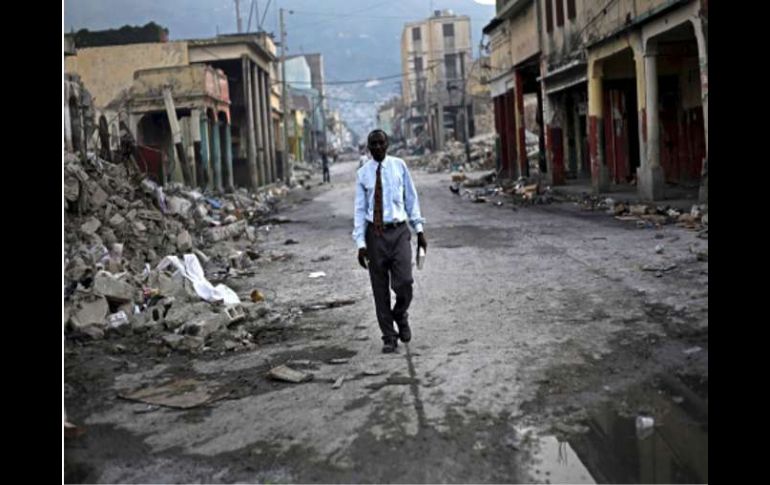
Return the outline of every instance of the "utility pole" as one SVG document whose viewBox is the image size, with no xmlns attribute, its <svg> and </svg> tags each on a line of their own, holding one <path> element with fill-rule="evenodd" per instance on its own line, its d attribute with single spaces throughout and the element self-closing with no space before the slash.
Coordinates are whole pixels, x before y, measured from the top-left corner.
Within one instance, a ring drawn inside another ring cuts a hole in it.
<svg viewBox="0 0 770 485">
<path fill-rule="evenodd" d="M 286 53 L 286 36 L 284 20 L 284 9 L 280 7 L 279 13 L 281 36 L 280 46 L 281 50 L 280 56 L 281 60 L 282 78 L 282 107 L 284 115 L 284 125 L 283 130 L 284 138 L 284 166 L 287 168 L 284 175 L 286 183 L 289 184 L 292 177 L 293 169 L 289 157 L 288 126 L 290 115 L 288 111 L 288 98 L 289 94 L 287 89 L 286 78 Z"/>
<path fill-rule="evenodd" d="M 242 20 L 240 14 L 240 0 L 234 0 L 235 2 L 236 11 L 237 29 L 237 33 L 241 33 L 242 31 Z"/>
<path fill-rule="evenodd" d="M 466 97 L 467 81 L 468 77 L 465 68 L 465 52 L 461 52 L 460 57 L 461 62 L 462 84 L 462 95 L 461 106 L 463 118 L 463 124 L 466 158 L 466 163 L 471 164 L 470 155 L 469 129 L 468 110 L 466 104 Z"/>
</svg>

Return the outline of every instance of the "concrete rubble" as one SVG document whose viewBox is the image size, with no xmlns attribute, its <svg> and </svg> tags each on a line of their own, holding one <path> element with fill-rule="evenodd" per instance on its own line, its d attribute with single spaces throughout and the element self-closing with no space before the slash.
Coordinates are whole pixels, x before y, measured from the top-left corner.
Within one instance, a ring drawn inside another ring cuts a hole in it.
<svg viewBox="0 0 770 485">
<path fill-rule="evenodd" d="M 170 183 L 163 187 L 139 173 L 132 173 L 123 165 L 110 163 L 92 155 L 84 159 L 69 153 L 64 156 L 64 201 L 65 251 L 63 324 L 68 338 L 91 340 L 139 334 L 171 351 L 198 352 L 211 345 L 217 347 L 226 342 L 228 350 L 250 345 L 252 334 L 243 329 L 244 324 L 263 318 L 268 311 L 258 311 L 254 303 L 248 302 L 248 308 L 216 299 L 218 289 L 230 289 L 220 283 L 216 288 L 206 280 L 216 277 L 218 284 L 235 273 L 230 268 L 233 254 L 241 254 L 236 265 L 240 271 L 249 270 L 253 260 L 246 254 L 259 254 L 257 228 L 272 220 L 276 203 L 289 192 L 287 186 L 273 185 L 253 194 L 241 188 L 232 193 L 220 194 Z M 197 260 L 195 277 L 170 265 L 160 266 L 169 256 Z M 205 298 L 200 295 L 207 287 L 213 296 Z M 257 304 L 263 307 L 270 306 L 264 299 Z"/>
<path fill-rule="evenodd" d="M 495 165 L 494 155 L 495 151 L 495 134 L 485 134 L 470 139 L 470 163 L 468 163 L 464 143 L 453 141 L 447 143 L 445 149 L 431 153 L 427 153 L 421 157 L 415 159 L 411 157 L 404 156 L 413 166 L 425 168 L 429 172 L 444 172 L 452 170 L 460 170 L 467 171 L 494 169 Z M 400 156 L 398 151 L 395 156 Z"/>
</svg>

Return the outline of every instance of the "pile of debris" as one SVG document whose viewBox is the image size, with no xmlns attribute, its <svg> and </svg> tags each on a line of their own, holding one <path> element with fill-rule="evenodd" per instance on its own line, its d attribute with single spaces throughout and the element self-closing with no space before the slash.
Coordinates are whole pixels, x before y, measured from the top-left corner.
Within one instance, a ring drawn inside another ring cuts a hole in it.
<svg viewBox="0 0 770 485">
<path fill-rule="evenodd" d="M 515 181 L 511 180 L 498 180 L 498 174 L 494 171 L 477 178 L 469 178 L 465 173 L 453 173 L 450 192 L 470 199 L 474 202 L 481 203 L 487 202 L 491 197 L 506 196 L 515 204 L 520 205 L 549 204 L 558 200 L 548 187 L 542 189 L 539 180 L 535 178 L 521 178 Z M 503 205 L 500 200 L 495 205 Z"/>
<path fill-rule="evenodd" d="M 246 318 L 246 312 L 236 292 L 222 284 L 214 285 L 206 277 L 205 266 L 210 275 L 235 275 L 247 259 L 260 257 L 253 250 L 238 251 L 235 244 L 251 247 L 257 239 L 257 226 L 270 219 L 276 202 L 287 193 L 287 187 L 272 187 L 255 194 L 240 189 L 234 193 L 218 196 L 172 183 L 162 187 L 140 173 L 130 173 L 126 166 L 107 162 L 93 155 L 82 161 L 76 155 L 66 154 L 64 161 L 65 238 L 64 295 L 63 325 L 71 338 L 101 338 L 112 332 L 122 335 L 152 331 L 160 336 L 169 348 L 200 349 L 212 334 Z M 244 343 L 248 337 L 241 331 L 238 335 Z"/>
<path fill-rule="evenodd" d="M 578 196 L 567 196 L 567 198 L 583 209 L 589 211 L 603 211 L 614 216 L 617 220 L 636 222 L 637 226 L 651 228 L 671 224 L 675 224 L 681 227 L 692 230 L 707 230 L 708 224 L 708 205 L 691 205 L 690 211 L 685 211 L 666 205 L 658 205 L 639 202 L 617 201 L 610 197 L 592 195 L 584 193 Z"/>
<path fill-rule="evenodd" d="M 493 133 L 470 138 L 470 163 L 467 162 L 465 144 L 457 141 L 447 142 L 444 150 L 431 153 L 427 150 L 425 155 L 416 161 L 416 166 L 423 168 L 432 173 L 462 170 L 467 172 L 472 171 L 493 169 L 495 165 L 495 139 L 496 135 Z"/>
</svg>

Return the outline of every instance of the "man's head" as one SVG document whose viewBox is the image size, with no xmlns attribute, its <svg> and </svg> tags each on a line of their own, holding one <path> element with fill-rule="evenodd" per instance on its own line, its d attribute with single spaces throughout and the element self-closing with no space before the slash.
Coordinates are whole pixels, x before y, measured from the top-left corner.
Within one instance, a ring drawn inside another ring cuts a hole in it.
<svg viewBox="0 0 770 485">
<path fill-rule="evenodd" d="M 368 136 L 368 147 L 373 159 L 379 162 L 383 161 L 387 153 L 388 143 L 388 138 L 386 133 L 380 129 L 374 129 Z"/>
</svg>

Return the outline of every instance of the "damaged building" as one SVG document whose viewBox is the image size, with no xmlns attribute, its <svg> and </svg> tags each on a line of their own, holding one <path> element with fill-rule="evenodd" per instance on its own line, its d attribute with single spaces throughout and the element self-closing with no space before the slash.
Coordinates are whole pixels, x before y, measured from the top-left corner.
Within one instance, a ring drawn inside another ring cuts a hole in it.
<svg viewBox="0 0 770 485">
<path fill-rule="evenodd" d="M 703 0 L 639 0 L 609 3 L 591 0 L 497 1 L 497 15 L 484 29 L 491 42 L 490 80 L 495 101 L 496 127 L 501 141 L 500 152 L 503 165 L 511 176 L 526 175 L 522 145 L 522 96 L 535 90 L 541 102 L 540 108 L 545 157 L 541 165 L 547 181 L 555 186 L 571 180 L 591 185 L 595 193 L 609 192 L 618 186 L 636 184 L 640 197 L 647 200 L 664 199 L 666 185 L 700 186 L 700 201 L 707 202 L 708 80 L 707 25 L 707 2 Z"/>
<path fill-rule="evenodd" d="M 436 10 L 433 16 L 423 21 L 407 23 L 404 27 L 401 42 L 401 58 L 403 78 L 402 89 L 403 102 L 409 111 L 407 119 L 407 137 L 421 139 L 433 150 L 441 150 L 446 142 L 453 139 L 463 141 L 473 136 L 473 112 L 466 86 L 472 61 L 472 49 L 469 17 L 454 14 L 451 10 Z"/>
<path fill-rule="evenodd" d="M 92 95 L 97 124 L 105 129 L 91 130 L 89 141 L 100 146 L 102 151 L 115 153 L 120 149 L 121 128 L 128 130 L 139 146 L 143 165 L 159 182 L 176 181 L 213 190 L 232 190 L 237 187 L 257 188 L 286 178 L 280 125 L 283 114 L 276 99 L 275 64 L 275 47 L 267 34 L 223 35 L 215 38 L 167 42 L 160 41 L 79 48 L 76 54 L 65 58 L 66 76 L 77 76 Z"/>
</svg>

